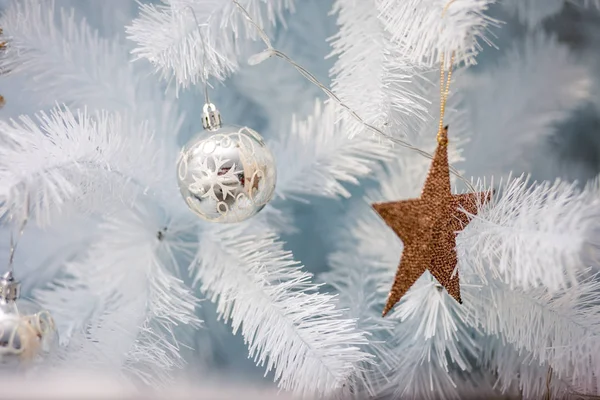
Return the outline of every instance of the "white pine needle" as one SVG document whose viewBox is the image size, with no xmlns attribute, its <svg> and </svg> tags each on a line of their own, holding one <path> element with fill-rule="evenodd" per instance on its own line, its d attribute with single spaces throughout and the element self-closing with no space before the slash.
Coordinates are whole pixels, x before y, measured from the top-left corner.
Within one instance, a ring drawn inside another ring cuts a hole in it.
<svg viewBox="0 0 600 400">
<path fill-rule="evenodd" d="M 399 321 L 391 349 L 401 361 L 393 367 L 389 374 L 389 385 L 387 390 L 402 398 L 419 399 L 460 399 L 450 368 L 469 374 L 473 372 L 471 361 L 478 352 L 476 341 L 468 323 L 468 315 L 467 310 L 450 297 L 427 272 L 417 282 L 395 308 L 390 317 Z M 392 283 L 396 268 L 392 269 L 388 283 Z"/>
<path fill-rule="evenodd" d="M 431 165 L 431 160 L 411 150 L 399 147 L 392 150 L 397 156 L 385 164 L 385 169 L 376 177 L 381 186 L 376 190 L 368 191 L 368 198 L 369 202 L 388 201 L 394 201 L 419 197 L 428 172 Z M 449 126 L 449 163 L 454 166 L 462 160 L 462 147 L 471 135 L 471 128 L 465 110 L 460 107 L 463 99 L 460 93 L 453 93 L 449 98 L 444 122 Z M 419 121 L 410 132 L 409 136 L 411 144 L 432 154 L 435 150 L 437 143 L 436 137 L 438 128 L 439 102 L 433 101 L 427 108 L 428 117 L 423 121 Z M 424 97 L 433 98 L 439 95 L 439 87 L 425 80 L 418 90 L 423 93 Z M 454 75 L 455 86 L 460 86 L 462 82 L 463 71 L 457 71 Z M 432 78 L 434 73 L 428 73 L 425 77 Z M 452 175 L 450 179 L 456 179 Z"/>
<path fill-rule="evenodd" d="M 249 355 L 260 365 L 266 365 L 267 372 L 273 370 L 280 387 L 306 397 L 312 398 L 329 395 L 340 389 L 358 373 L 358 366 L 370 357 L 359 348 L 367 343 L 364 333 L 356 329 L 356 322 L 351 319 L 343 319 L 341 311 L 337 310 L 334 296 L 317 292 L 318 285 L 311 283 L 312 275 L 302 271 L 301 267 L 271 234 L 245 237 L 235 230 L 214 228 L 204 231 L 201 238 L 201 248 L 191 270 L 204 293 L 216 304 L 219 315 L 226 321 L 231 321 L 234 333 L 240 330 L 249 348 Z"/>
<path fill-rule="evenodd" d="M 144 125 L 136 126 L 120 116 L 101 112 L 90 114 L 85 111 L 72 112 L 67 108 L 53 110 L 48 114 L 42 112 L 37 117 L 37 125 L 32 118 L 22 116 L 19 121 L 0 121 L 0 180 L 2 184 L 0 191 L 0 216 L 9 213 L 18 213 L 27 202 L 31 205 L 33 216 L 40 224 L 48 223 L 54 214 L 64 211 L 67 204 L 76 205 L 83 212 L 106 211 L 114 204 L 126 205 L 133 204 L 140 193 L 160 194 L 159 187 L 166 180 L 164 169 L 156 167 L 165 163 L 159 141 L 155 140 Z"/>
<path fill-rule="evenodd" d="M 455 52 L 455 61 L 459 63 L 463 62 L 469 65 L 475 63 L 475 57 L 482 47 L 480 42 L 491 44 L 486 35 L 490 25 L 499 23 L 485 14 L 489 6 L 497 0 L 466 0 L 454 1 L 446 8 L 450 0 L 375 0 L 385 29 L 391 34 L 392 40 L 401 45 L 402 53 L 407 59 L 416 64 L 423 63 L 429 66 L 437 66 L 443 54 L 447 63 Z"/>
<path fill-rule="evenodd" d="M 197 327 L 200 322 L 194 314 L 197 300 L 193 294 L 174 274 L 177 267 L 171 254 L 184 244 L 175 236 L 157 239 L 157 231 L 162 228 L 154 216 L 140 207 L 134 212 L 117 213 L 99 225 L 95 241 L 83 257 L 66 265 L 63 272 L 65 277 L 57 279 L 50 287 L 36 290 L 36 298 L 54 315 L 64 340 L 69 343 L 64 357 L 70 368 L 77 364 L 82 368 L 116 368 L 123 372 L 132 373 L 150 385 L 166 377 L 165 372 L 183 364 L 173 329 L 180 324 Z M 167 224 L 168 229 L 175 230 L 173 225 Z"/>
<path fill-rule="evenodd" d="M 518 395 L 523 399 L 532 400 L 539 399 L 541 395 L 545 395 L 550 387 L 551 398 L 561 399 L 567 397 L 574 389 L 553 373 L 548 382 L 549 368 L 548 363 L 541 363 L 529 353 L 521 349 L 517 349 L 497 336 L 491 336 L 481 339 L 485 342 L 481 347 L 482 351 L 481 356 L 484 367 L 492 372 L 495 376 L 494 388 L 505 395 Z"/>
<path fill-rule="evenodd" d="M 165 5 L 140 4 L 140 17 L 134 20 L 127 30 L 130 39 L 136 42 L 137 46 L 133 53 L 138 58 L 148 59 L 164 79 L 175 82 L 178 88 L 186 88 L 203 81 L 203 61 L 206 65 L 206 73 L 222 80 L 237 67 L 237 47 L 244 36 L 254 38 L 256 34 L 256 29 L 247 22 L 231 0 L 167 0 Z M 240 3 L 260 26 L 264 26 L 267 21 L 272 23 L 281 18 L 281 13 L 287 8 L 292 8 L 292 0 L 241 0 Z"/>
<path fill-rule="evenodd" d="M 408 61 L 399 47 L 393 44 L 379 19 L 374 0 L 336 0 L 334 10 L 338 15 L 339 32 L 332 39 L 333 55 L 339 57 L 330 73 L 334 77 L 332 88 L 342 101 L 359 114 L 364 121 L 380 128 L 392 135 L 399 136 L 406 135 L 406 131 L 411 125 L 412 118 L 425 119 L 426 101 L 415 89 L 412 84 L 421 70 Z M 349 136 L 365 131 L 364 126 L 344 114 L 347 120 L 346 129 Z"/>
<path fill-rule="evenodd" d="M 336 114 L 336 105 L 329 103 L 324 105 L 317 99 L 313 114 L 304 121 L 298 121 L 296 117 L 293 118 L 291 132 L 273 147 L 278 159 L 278 178 L 277 193 L 280 197 L 302 199 L 307 196 L 312 195 L 327 197 L 350 197 L 348 190 L 344 187 L 344 183 L 358 184 L 358 178 L 363 177 L 370 173 L 378 160 L 384 160 L 390 157 L 389 149 L 370 136 L 364 135 L 352 138 L 348 137 L 346 128 L 348 124 L 344 121 L 338 121 Z"/>
<path fill-rule="evenodd" d="M 580 388 L 584 394 L 596 394 L 596 378 L 600 372 L 600 307 L 597 300 L 600 283 L 597 275 L 586 277 L 587 273 L 583 269 L 578 276 L 579 284 L 553 294 L 543 288 L 531 289 L 526 291 L 515 289 L 499 280 L 491 279 L 484 283 L 479 273 L 471 269 L 467 262 L 460 262 L 462 282 L 466 283 L 465 289 L 464 306 L 480 329 L 487 334 L 500 336 L 504 342 L 511 344 L 520 352 L 528 356 L 530 361 L 550 365 L 557 377 L 573 387 Z M 521 386 L 535 387 L 535 381 L 520 382 Z M 535 379 L 536 373 L 529 373 L 522 378 Z M 544 394 L 543 390 L 530 397 L 538 398 Z M 492 364 L 501 364 L 507 360 L 493 360 Z M 501 377 L 515 380 L 515 376 L 505 375 Z M 465 253 L 461 251 L 459 258 Z"/>
<path fill-rule="evenodd" d="M 8 39 L 6 50 L 0 60 L 0 70 L 10 71 L 12 75 L 22 74 L 26 76 L 25 87 L 35 93 L 36 98 L 49 107 L 57 103 L 64 103 L 72 107 L 128 113 L 138 123 L 147 122 L 157 133 L 173 140 L 182 122 L 171 98 L 166 98 L 159 84 L 129 62 L 129 55 L 124 42 L 118 38 L 103 38 L 84 21 L 76 18 L 73 10 L 69 11 L 55 7 L 54 1 L 25 0 L 11 2 L 0 18 L 4 38 Z"/>
<path fill-rule="evenodd" d="M 527 290 L 544 287 L 553 292 L 577 284 L 577 275 L 589 259 L 588 254 L 597 244 L 595 228 L 600 217 L 598 188 L 592 185 L 582 191 L 572 184 L 543 182 L 530 187 L 526 179 L 519 178 L 500 186 L 491 203 L 483 207 L 459 237 L 458 248 L 482 277 L 499 278 L 511 287 Z"/>
<path fill-rule="evenodd" d="M 387 342 L 391 337 L 396 321 L 390 318 L 381 317 L 384 297 L 381 293 L 381 278 L 387 276 L 387 269 L 381 268 L 381 263 L 374 262 L 372 257 L 367 257 L 364 262 L 357 263 L 356 255 L 348 252 L 336 252 L 329 257 L 330 270 L 319 277 L 325 284 L 334 288 L 339 295 L 339 305 L 344 308 L 344 316 L 356 319 L 358 328 L 369 334 L 369 342 L 362 348 L 376 358 L 371 362 L 366 362 L 361 367 L 361 374 L 356 377 L 357 381 L 355 395 L 359 399 L 367 395 L 371 397 L 381 392 L 389 381 L 385 374 L 397 365 L 399 355 L 389 350 Z M 352 236 L 348 234 L 342 234 L 342 239 L 353 240 Z"/>
</svg>

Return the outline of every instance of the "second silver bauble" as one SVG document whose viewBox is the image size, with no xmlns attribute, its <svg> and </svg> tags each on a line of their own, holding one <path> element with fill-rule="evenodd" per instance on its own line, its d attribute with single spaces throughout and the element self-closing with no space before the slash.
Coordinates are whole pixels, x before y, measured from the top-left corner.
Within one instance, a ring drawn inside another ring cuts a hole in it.
<svg viewBox="0 0 600 400">
<path fill-rule="evenodd" d="M 20 292 L 20 283 L 14 280 L 12 273 L 8 272 L 0 280 L 0 367 L 4 373 L 21 371 L 28 368 L 50 356 L 58 350 L 58 338 L 55 324 L 51 315 L 33 302 L 19 298 Z"/>
</svg>

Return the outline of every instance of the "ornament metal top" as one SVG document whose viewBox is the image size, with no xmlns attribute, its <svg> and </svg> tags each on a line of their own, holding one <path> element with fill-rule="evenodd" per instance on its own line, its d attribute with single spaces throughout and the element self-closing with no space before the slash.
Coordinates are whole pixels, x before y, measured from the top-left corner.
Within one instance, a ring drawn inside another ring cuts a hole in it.
<svg viewBox="0 0 600 400">
<path fill-rule="evenodd" d="M 0 280 L 0 365 L 17 368 L 27 366 L 53 351 L 58 341 L 54 320 L 48 312 L 40 309 L 35 303 L 20 299 L 20 283 L 13 278 L 12 272 L 8 271 Z"/>
<path fill-rule="evenodd" d="M 222 223 L 231 223 L 243 221 L 258 213 L 273 198 L 276 182 L 276 169 L 273 156 L 258 133 L 248 127 L 222 126 L 220 113 L 212 103 L 206 103 L 203 110 L 203 125 L 205 130 L 195 135 L 182 149 L 178 162 L 178 184 L 183 197 L 192 211 L 207 221 Z"/>
</svg>

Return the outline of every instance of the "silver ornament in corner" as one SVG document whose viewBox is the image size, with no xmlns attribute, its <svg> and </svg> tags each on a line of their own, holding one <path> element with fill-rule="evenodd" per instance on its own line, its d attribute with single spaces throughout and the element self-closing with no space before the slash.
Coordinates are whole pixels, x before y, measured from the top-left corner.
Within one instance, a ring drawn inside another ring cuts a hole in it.
<svg viewBox="0 0 600 400">
<path fill-rule="evenodd" d="M 29 367 L 34 363 L 41 360 L 46 356 L 55 351 L 58 344 L 58 338 L 54 321 L 50 314 L 32 302 L 20 298 L 20 283 L 14 279 L 13 274 L 9 270 L 0 280 L 0 365 L 16 370 Z"/>
<path fill-rule="evenodd" d="M 273 155 L 257 132 L 247 127 L 222 125 L 220 113 L 212 103 L 206 102 L 203 111 L 203 121 L 204 131 L 197 134 L 185 145 L 180 154 L 177 167 L 179 189 L 184 199 L 191 210 L 204 220 L 220 223 L 234 223 L 244 221 L 258 213 L 273 197 L 276 184 L 276 167 Z"/>
</svg>

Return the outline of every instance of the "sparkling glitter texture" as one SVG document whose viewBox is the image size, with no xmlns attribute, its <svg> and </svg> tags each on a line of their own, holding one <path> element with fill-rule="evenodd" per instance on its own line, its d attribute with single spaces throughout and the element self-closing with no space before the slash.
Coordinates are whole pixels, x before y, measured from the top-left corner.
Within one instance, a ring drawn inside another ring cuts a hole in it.
<svg viewBox="0 0 600 400">
<path fill-rule="evenodd" d="M 479 205 L 489 201 L 491 193 L 473 193 L 458 195 L 451 192 L 447 145 L 447 127 L 441 133 L 431 167 L 420 198 L 400 201 L 374 204 L 374 208 L 384 220 L 402 240 L 404 247 L 399 266 L 383 312 L 384 317 L 425 271 L 429 271 L 454 299 L 461 303 L 458 271 L 455 271 L 457 265 L 456 240 L 456 233 L 464 228 L 469 222 L 468 214 L 476 214 Z"/>
</svg>

